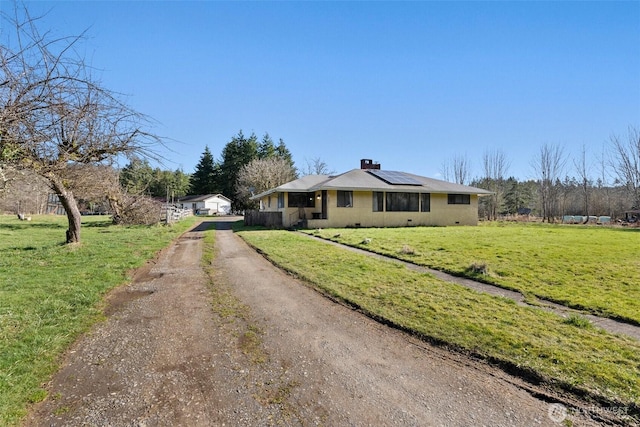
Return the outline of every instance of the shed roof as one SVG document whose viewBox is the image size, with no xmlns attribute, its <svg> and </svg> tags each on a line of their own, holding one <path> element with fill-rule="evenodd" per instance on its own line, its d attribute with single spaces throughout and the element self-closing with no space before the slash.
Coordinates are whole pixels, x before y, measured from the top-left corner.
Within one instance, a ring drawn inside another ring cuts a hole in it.
<svg viewBox="0 0 640 427">
<path fill-rule="evenodd" d="M 221 194 L 208 194 L 206 195 L 192 195 L 186 196 L 179 198 L 179 203 L 201 202 L 209 200 L 213 198 L 218 198 L 227 201 L 231 201 L 230 199 Z"/>
</svg>

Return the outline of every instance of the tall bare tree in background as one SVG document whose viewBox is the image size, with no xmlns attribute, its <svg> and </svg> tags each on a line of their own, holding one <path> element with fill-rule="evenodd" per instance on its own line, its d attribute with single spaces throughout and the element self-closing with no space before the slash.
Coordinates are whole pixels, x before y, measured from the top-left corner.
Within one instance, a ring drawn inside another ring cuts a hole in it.
<svg viewBox="0 0 640 427">
<path fill-rule="evenodd" d="M 7 212 L 18 213 L 22 213 L 28 216 L 31 214 L 41 214 L 46 212 L 49 191 L 47 182 L 40 176 L 28 171 L 18 171 L 12 168 L 6 168 L 3 172 L 7 180 L 5 188 L 0 193 L 0 213 Z"/>
<path fill-rule="evenodd" d="M 596 186 L 591 190 L 595 190 L 595 210 L 602 212 L 608 215 L 613 215 L 612 202 L 612 189 L 609 184 L 609 168 L 607 158 L 607 146 L 603 143 L 601 150 L 601 154 L 599 155 L 596 163 L 598 174 L 596 181 Z M 590 199 L 594 202 L 594 196 Z"/>
<path fill-rule="evenodd" d="M 584 215 L 588 217 L 590 214 L 589 210 L 590 204 L 590 198 L 592 186 L 592 181 L 590 177 L 590 173 L 591 167 L 587 160 L 586 146 L 584 144 L 578 157 L 573 159 L 574 167 L 578 177 L 577 184 L 581 192 L 583 203 Z"/>
<path fill-rule="evenodd" d="M 566 163 L 566 159 L 562 147 L 558 145 L 545 144 L 540 149 L 539 153 L 534 159 L 532 163 L 533 168 L 537 172 L 540 186 L 540 192 L 541 212 L 543 221 L 554 222 L 557 214 L 560 179 Z"/>
<path fill-rule="evenodd" d="M 335 174 L 335 171 L 331 170 L 326 162 L 319 157 L 316 157 L 310 160 L 305 159 L 306 166 L 304 170 L 302 171 L 302 175 L 330 175 Z"/>
<path fill-rule="evenodd" d="M 632 209 L 640 209 L 640 129 L 633 127 L 629 127 L 627 139 L 624 140 L 617 136 L 611 136 L 612 154 L 611 165 L 615 175 L 620 184 L 624 185 L 630 200 Z"/>
<path fill-rule="evenodd" d="M 509 167 L 509 163 L 504 152 L 497 149 L 495 150 L 488 150 L 483 153 L 484 183 L 483 188 L 492 191 L 492 195 L 486 198 L 488 201 L 488 207 L 487 211 L 489 220 L 496 220 L 504 197 L 504 182 L 506 173 Z"/>
<path fill-rule="evenodd" d="M 296 172 L 287 159 L 276 157 L 270 157 L 254 160 L 241 168 L 236 187 L 236 195 L 238 199 L 243 201 L 247 207 L 255 207 L 248 201 L 251 196 L 279 186 L 292 180 L 296 179 Z"/>
<path fill-rule="evenodd" d="M 14 16 L 1 15 L 2 27 L 13 31 L 2 33 L 3 42 L 0 46 L 0 165 L 30 170 L 45 178 L 64 207 L 68 220 L 66 243 L 79 242 L 81 219 L 76 198 L 65 176 L 71 167 L 90 164 L 108 164 L 121 155 L 152 155 L 151 147 L 161 142 L 159 138 L 142 129 L 150 124 L 144 116 L 128 107 L 115 93 L 104 88 L 91 74 L 91 68 L 75 53 L 82 36 L 53 38 L 49 33 L 41 34 L 37 27 L 37 19 L 31 17 L 25 8 L 16 7 Z"/>
<path fill-rule="evenodd" d="M 471 162 L 466 154 L 464 155 L 455 155 L 450 160 L 443 163 L 441 172 L 445 181 L 453 182 L 464 185 L 468 185 L 471 180 Z"/>
</svg>

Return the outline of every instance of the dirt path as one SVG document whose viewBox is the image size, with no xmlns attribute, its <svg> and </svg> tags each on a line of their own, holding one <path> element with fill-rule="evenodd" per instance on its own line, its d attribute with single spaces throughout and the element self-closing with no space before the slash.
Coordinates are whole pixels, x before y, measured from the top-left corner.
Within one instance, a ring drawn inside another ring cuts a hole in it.
<svg viewBox="0 0 640 427">
<path fill-rule="evenodd" d="M 133 283 L 110 294 L 109 318 L 80 340 L 68 354 L 64 366 L 49 386 L 50 398 L 33 409 L 26 426 L 187 426 L 307 425 L 345 426 L 558 426 L 563 414 L 544 400 L 535 397 L 546 393 L 490 367 L 433 347 L 377 323 L 356 312 L 332 302 L 277 269 L 251 249 L 229 230 L 229 222 L 217 222 L 216 242 L 217 252 L 211 278 L 200 265 L 204 224 L 185 235 L 165 251 L 151 270 L 142 270 Z M 582 414 L 569 416 L 574 426 L 600 425 Z"/>
</svg>

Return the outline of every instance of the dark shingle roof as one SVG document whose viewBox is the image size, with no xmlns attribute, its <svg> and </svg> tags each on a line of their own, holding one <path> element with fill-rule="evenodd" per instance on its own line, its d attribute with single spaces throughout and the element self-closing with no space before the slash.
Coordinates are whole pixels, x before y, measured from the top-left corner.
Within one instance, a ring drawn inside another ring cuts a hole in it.
<svg viewBox="0 0 640 427">
<path fill-rule="evenodd" d="M 309 175 L 287 183 L 254 196 L 252 199 L 257 199 L 276 192 L 310 192 L 324 190 L 369 191 L 385 191 L 406 192 L 471 194 L 484 195 L 492 194 L 490 191 L 474 187 L 458 184 L 398 171 L 386 171 L 393 174 L 400 181 L 408 184 L 392 184 L 366 169 L 354 169 L 336 176 L 320 175 Z"/>
</svg>

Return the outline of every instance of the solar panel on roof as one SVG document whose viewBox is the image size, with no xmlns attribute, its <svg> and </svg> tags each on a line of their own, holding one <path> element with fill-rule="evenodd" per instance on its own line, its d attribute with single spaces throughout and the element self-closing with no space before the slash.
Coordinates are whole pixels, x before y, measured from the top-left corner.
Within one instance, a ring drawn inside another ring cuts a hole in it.
<svg viewBox="0 0 640 427">
<path fill-rule="evenodd" d="M 386 182 L 392 185 L 421 185 L 423 184 L 411 176 L 403 172 L 382 170 L 375 169 L 367 170 L 369 173 Z"/>
</svg>

